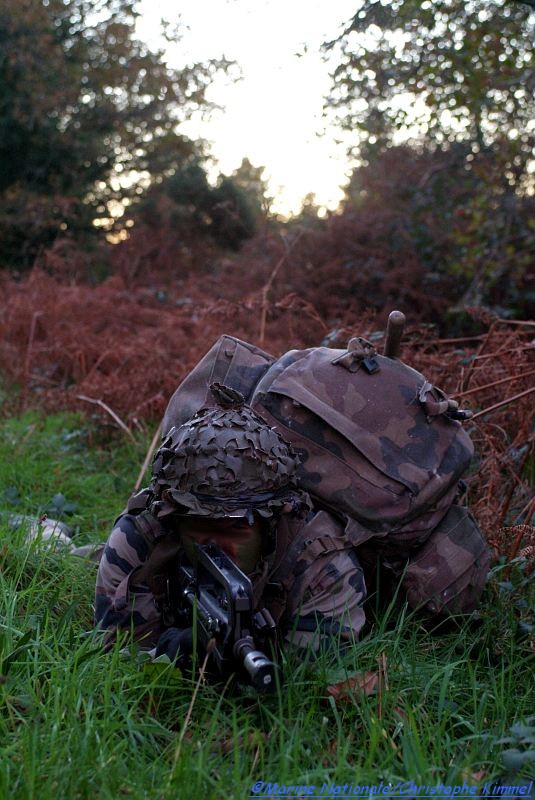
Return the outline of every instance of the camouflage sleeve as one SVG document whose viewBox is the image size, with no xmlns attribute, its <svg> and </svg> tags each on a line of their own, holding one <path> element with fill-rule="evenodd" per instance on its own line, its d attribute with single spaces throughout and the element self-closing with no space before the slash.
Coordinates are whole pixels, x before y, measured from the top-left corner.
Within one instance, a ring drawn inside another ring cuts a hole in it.
<svg viewBox="0 0 535 800">
<path fill-rule="evenodd" d="M 291 647 L 319 649 L 323 645 L 342 640 L 349 640 L 357 637 L 365 622 L 365 615 L 362 607 L 366 594 L 364 575 L 356 554 L 354 550 L 340 550 L 320 556 L 310 563 L 289 594 L 288 615 L 288 631 L 286 641 Z"/>
<path fill-rule="evenodd" d="M 146 585 L 136 584 L 134 570 L 147 560 L 148 552 L 146 542 L 136 529 L 131 516 L 127 514 L 118 519 L 107 541 L 100 563 L 97 576 L 95 602 L 95 625 L 106 631 L 105 642 L 106 647 L 112 646 L 119 634 L 130 635 L 145 647 L 149 648 L 155 645 L 163 631 L 161 616 L 155 604 L 154 596 Z"/>
</svg>

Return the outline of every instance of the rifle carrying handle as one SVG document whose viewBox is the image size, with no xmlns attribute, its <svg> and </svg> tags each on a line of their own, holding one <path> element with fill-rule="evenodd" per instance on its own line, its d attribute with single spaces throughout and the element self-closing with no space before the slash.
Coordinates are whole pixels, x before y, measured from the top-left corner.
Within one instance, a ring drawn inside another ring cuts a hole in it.
<svg viewBox="0 0 535 800">
<path fill-rule="evenodd" d="M 401 340 L 403 333 L 406 320 L 405 314 L 398 310 L 394 310 L 390 314 L 388 319 L 385 345 L 384 350 L 384 356 L 391 358 L 397 358 L 400 352 Z"/>
</svg>

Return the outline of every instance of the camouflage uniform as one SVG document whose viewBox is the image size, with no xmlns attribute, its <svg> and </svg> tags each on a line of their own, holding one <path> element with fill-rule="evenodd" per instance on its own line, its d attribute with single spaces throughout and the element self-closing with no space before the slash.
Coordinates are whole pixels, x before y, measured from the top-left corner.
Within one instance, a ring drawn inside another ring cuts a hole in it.
<svg viewBox="0 0 535 800">
<path fill-rule="evenodd" d="M 255 601 L 271 611 L 287 641 L 299 646 L 319 644 L 321 639 L 357 637 L 365 621 L 363 603 L 367 593 L 362 563 L 371 564 L 377 557 L 394 578 L 402 581 L 409 604 L 434 614 L 465 612 L 476 608 L 490 560 L 481 534 L 466 509 L 456 505 L 442 509 L 443 498 L 429 508 L 426 520 L 437 514 L 440 523 L 431 528 L 412 520 L 410 536 L 405 528 L 387 537 L 384 526 L 366 529 L 357 522 L 323 509 L 313 509 L 309 497 L 293 482 L 299 460 L 285 440 L 243 403 L 237 407 L 202 410 L 191 421 L 172 429 L 154 461 L 152 486 L 132 498 L 126 511 L 116 521 L 99 566 L 96 593 L 96 624 L 108 630 L 107 642 L 113 642 L 118 632 L 130 632 L 147 647 L 155 646 L 166 629 L 174 624 L 171 610 L 165 605 L 165 590 L 174 558 L 182 552 L 181 525 L 186 517 L 224 518 L 228 515 L 264 519 L 277 544 L 266 549 L 251 576 L 255 590 Z M 150 530 L 149 542 L 162 542 L 160 557 L 149 545 L 146 530 Z M 159 567 L 151 567 L 151 581 L 145 581 L 147 566 L 159 560 Z"/>
<path fill-rule="evenodd" d="M 274 611 L 289 639 L 301 645 L 317 639 L 314 633 L 317 626 L 328 634 L 357 635 L 364 623 L 362 604 L 366 594 L 364 578 L 356 553 L 345 544 L 341 527 L 329 514 L 309 512 L 307 520 L 284 520 L 285 535 L 295 543 L 299 540 L 304 549 L 289 546 L 281 564 L 274 564 L 266 575 L 265 592 L 258 602 Z M 114 641 L 117 631 L 131 631 L 144 647 L 155 647 L 166 627 L 161 610 L 157 607 L 154 595 L 147 585 L 136 584 L 135 578 L 128 583 L 128 577 L 145 562 L 148 554 L 147 544 L 137 528 L 133 514 L 123 514 L 117 521 L 108 540 L 100 564 L 97 578 L 95 616 L 97 624 L 109 631 L 108 642 Z M 292 634 L 295 626 L 307 628 Z M 304 543 L 312 538 L 311 545 Z"/>
</svg>

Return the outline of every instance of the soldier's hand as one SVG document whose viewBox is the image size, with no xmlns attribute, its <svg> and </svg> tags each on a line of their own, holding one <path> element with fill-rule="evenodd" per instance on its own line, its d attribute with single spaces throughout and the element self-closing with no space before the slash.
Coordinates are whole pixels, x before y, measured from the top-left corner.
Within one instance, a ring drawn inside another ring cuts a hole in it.
<svg viewBox="0 0 535 800">
<path fill-rule="evenodd" d="M 156 658 L 162 655 L 166 655 L 181 668 L 191 655 L 193 650 L 193 641 L 192 628 L 183 629 L 179 628 L 171 627 L 162 634 L 158 641 L 155 654 Z"/>
</svg>

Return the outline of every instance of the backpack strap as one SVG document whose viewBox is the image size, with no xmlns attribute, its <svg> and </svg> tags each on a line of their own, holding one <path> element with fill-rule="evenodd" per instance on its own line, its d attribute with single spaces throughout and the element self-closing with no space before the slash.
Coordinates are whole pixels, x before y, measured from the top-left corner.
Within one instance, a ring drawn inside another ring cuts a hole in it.
<svg viewBox="0 0 535 800">
<path fill-rule="evenodd" d="M 308 521 L 297 532 L 286 551 L 284 558 L 277 568 L 275 574 L 277 580 L 286 585 L 289 578 L 300 574 L 307 568 L 308 564 L 325 554 L 350 549 L 352 548 L 352 544 L 345 535 L 343 527 L 331 515 L 324 511 L 319 511 Z"/>
<path fill-rule="evenodd" d="M 282 517 L 277 530 L 277 549 L 273 568 L 259 586 L 255 586 L 255 600 L 259 602 L 260 596 L 277 623 L 281 620 L 286 610 L 288 594 L 295 578 L 305 571 L 308 566 L 319 557 L 328 553 L 351 549 L 352 543 L 345 534 L 343 526 L 332 515 L 325 511 L 320 511 L 310 514 L 305 521 Z"/>
<path fill-rule="evenodd" d="M 252 582 L 254 603 L 256 609 L 265 597 L 267 587 L 271 586 L 268 594 L 276 595 L 279 602 L 285 603 L 281 597 L 280 587 L 269 583 L 270 577 L 284 558 L 291 535 L 291 526 L 294 519 L 287 515 L 282 515 L 276 520 L 271 519 L 269 523 L 272 527 L 269 536 L 273 538 L 275 545 L 273 551 L 260 560 L 254 572 L 249 576 Z M 278 622 L 278 615 L 269 606 L 269 610 Z"/>
</svg>

